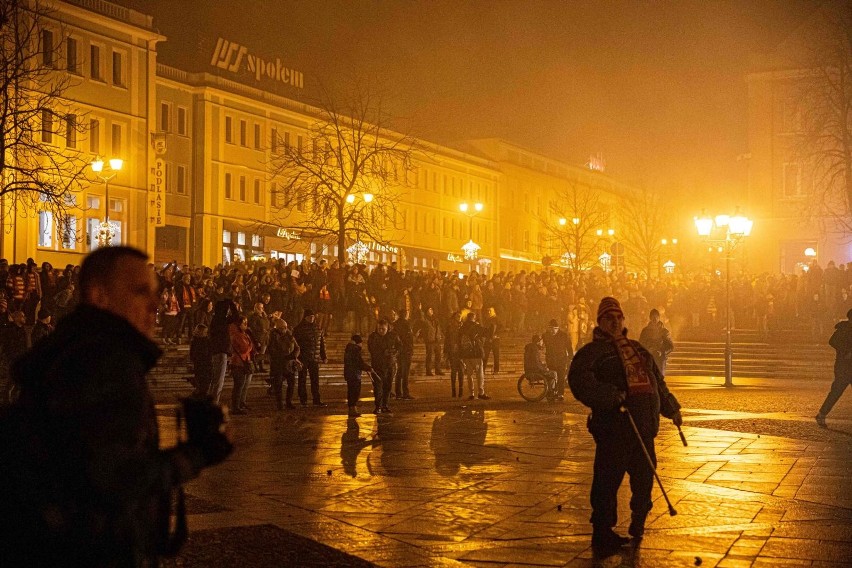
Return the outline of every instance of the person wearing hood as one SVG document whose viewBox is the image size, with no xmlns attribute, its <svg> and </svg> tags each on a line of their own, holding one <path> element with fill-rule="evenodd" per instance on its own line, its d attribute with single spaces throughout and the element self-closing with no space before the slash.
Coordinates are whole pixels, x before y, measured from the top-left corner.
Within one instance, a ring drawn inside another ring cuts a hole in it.
<svg viewBox="0 0 852 568">
<path fill-rule="evenodd" d="M 852 381 L 852 310 L 848 310 L 847 315 L 847 320 L 837 323 L 834 332 L 829 340 L 829 345 L 835 349 L 834 380 L 827 396 L 815 418 L 818 425 L 823 428 L 827 427 L 825 419 L 828 414 Z"/>
<path fill-rule="evenodd" d="M 669 354 L 674 350 L 674 346 L 670 332 L 664 325 L 660 317 L 660 312 L 655 308 L 649 312 L 649 321 L 645 328 L 643 328 L 640 334 L 639 341 L 652 355 L 662 375 L 665 376 L 665 371 Z"/>
<path fill-rule="evenodd" d="M 595 553 L 606 556 L 628 543 L 629 539 L 620 536 L 612 529 L 617 523 L 617 493 L 625 473 L 630 474 L 631 501 L 631 521 L 628 533 L 637 540 L 643 537 L 645 520 L 652 506 L 651 494 L 653 482 L 653 472 L 626 413 L 621 411 L 623 406 L 629 411 L 635 422 L 648 453 L 656 466 L 654 441 L 659 429 L 659 418 L 661 414 L 680 426 L 682 422 L 679 403 L 669 391 L 651 354 L 637 341 L 628 339 L 624 323 L 624 314 L 616 298 L 606 297 L 601 300 L 597 314 L 597 326 L 593 331 L 593 340 L 578 351 L 571 364 L 568 375 L 569 386 L 574 397 L 593 410 L 586 424 L 596 443 L 591 498 L 592 547 Z"/>
<path fill-rule="evenodd" d="M 169 517 L 174 490 L 178 491 L 178 503 L 182 503 L 181 485 L 197 476 L 203 468 L 223 461 L 233 449 L 220 427 L 222 410 L 204 403 L 219 416 L 214 428 L 191 429 L 188 441 L 160 450 L 157 416 L 146 376 L 163 353 L 152 339 L 158 306 L 157 281 L 145 253 L 130 247 L 101 247 L 84 259 L 80 274 L 81 304 L 59 322 L 56 329 L 13 365 L 12 376 L 19 388 L 19 398 L 3 417 L 0 432 L 0 549 L 5 566 L 157 566 L 157 557 L 168 552 L 175 554 L 182 540 L 170 536 Z M 185 538 L 185 519 L 179 504 L 176 528 L 182 525 Z"/>
</svg>

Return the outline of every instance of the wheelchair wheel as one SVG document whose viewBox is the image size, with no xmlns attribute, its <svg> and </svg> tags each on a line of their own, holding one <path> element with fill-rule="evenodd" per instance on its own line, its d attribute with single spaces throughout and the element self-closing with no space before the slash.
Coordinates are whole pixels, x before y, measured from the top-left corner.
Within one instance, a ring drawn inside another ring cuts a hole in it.
<svg viewBox="0 0 852 568">
<path fill-rule="evenodd" d="M 522 398 L 530 402 L 537 402 L 543 399 L 546 395 L 548 391 L 544 378 L 538 378 L 528 379 L 526 375 L 522 374 L 518 381 L 518 391 Z"/>
</svg>

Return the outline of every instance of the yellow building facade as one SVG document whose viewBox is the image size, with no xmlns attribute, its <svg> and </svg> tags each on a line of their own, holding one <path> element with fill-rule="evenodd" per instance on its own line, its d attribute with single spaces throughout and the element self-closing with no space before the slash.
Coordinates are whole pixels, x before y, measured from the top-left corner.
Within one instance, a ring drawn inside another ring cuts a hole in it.
<svg viewBox="0 0 852 568">
<path fill-rule="evenodd" d="M 56 24 L 76 38 L 81 70 L 79 80 L 65 95 L 94 126 L 68 151 L 81 152 L 87 160 L 121 158 L 125 165 L 109 183 L 109 219 L 117 228 L 114 242 L 145 248 L 156 261 L 208 266 L 260 257 L 294 260 L 338 257 L 337 243 L 316 237 L 301 226 L 306 212 L 277 203 L 276 178 L 269 173 L 276 143 L 302 147 L 320 111 L 280 93 L 281 84 L 298 91 L 304 75 L 277 62 L 255 58 L 250 48 L 219 39 L 205 71 L 192 73 L 157 62 L 156 44 L 166 39 L 154 32 L 152 18 L 101 0 L 71 0 L 57 3 Z M 398 263 L 401 268 L 490 273 L 501 270 L 540 269 L 542 257 L 561 255 L 544 237 L 543 223 L 551 222 L 546 213 L 560 186 L 579 182 L 599 193 L 608 208 L 629 190 L 602 173 L 567 165 L 500 140 L 478 140 L 455 149 L 419 140 L 413 171 L 402 188 L 396 227 L 388 228 L 381 242 L 365 242 L 367 263 Z M 106 185 L 95 175 L 78 197 L 73 231 L 59 228 L 42 214 L 19 218 L 2 243 L 3 257 L 19 263 L 29 257 L 59 265 L 80 263 L 84 254 L 97 247 L 97 227 L 106 214 Z M 471 240 L 480 247 L 475 259 L 466 258 L 462 247 Z M 256 75 L 233 72 L 242 66 L 256 70 Z M 277 81 L 274 89 L 263 88 L 271 80 Z M 467 214 L 459 209 L 462 203 L 470 204 Z M 103 61 L 91 61 L 99 53 Z"/>
</svg>

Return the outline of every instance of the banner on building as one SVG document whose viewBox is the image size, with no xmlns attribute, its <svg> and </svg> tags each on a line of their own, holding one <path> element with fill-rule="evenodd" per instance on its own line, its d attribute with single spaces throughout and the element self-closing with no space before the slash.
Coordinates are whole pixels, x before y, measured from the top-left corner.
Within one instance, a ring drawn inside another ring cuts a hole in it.
<svg viewBox="0 0 852 568">
<path fill-rule="evenodd" d="M 162 158 L 156 158 L 151 171 L 148 198 L 148 225 L 155 227 L 163 227 L 166 225 L 165 218 L 165 163 Z"/>
</svg>

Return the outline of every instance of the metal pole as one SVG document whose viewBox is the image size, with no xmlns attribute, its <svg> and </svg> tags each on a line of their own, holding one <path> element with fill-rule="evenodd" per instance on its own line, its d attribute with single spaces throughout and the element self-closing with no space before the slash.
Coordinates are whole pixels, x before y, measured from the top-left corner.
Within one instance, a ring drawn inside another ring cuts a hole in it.
<svg viewBox="0 0 852 568">
<path fill-rule="evenodd" d="M 725 286 L 726 292 L 726 334 L 725 357 L 725 387 L 733 387 L 732 376 L 732 356 L 731 333 L 731 318 L 730 283 L 731 249 L 730 238 L 726 238 L 726 282 Z"/>
</svg>

